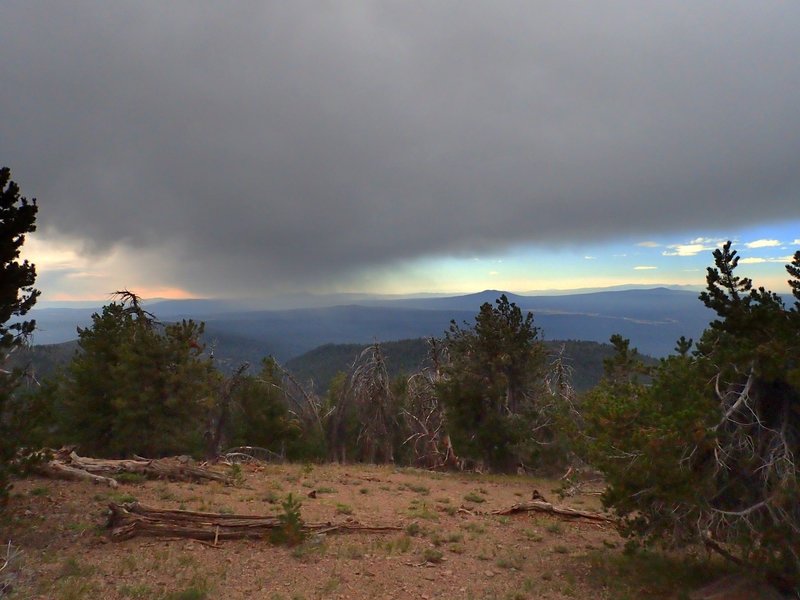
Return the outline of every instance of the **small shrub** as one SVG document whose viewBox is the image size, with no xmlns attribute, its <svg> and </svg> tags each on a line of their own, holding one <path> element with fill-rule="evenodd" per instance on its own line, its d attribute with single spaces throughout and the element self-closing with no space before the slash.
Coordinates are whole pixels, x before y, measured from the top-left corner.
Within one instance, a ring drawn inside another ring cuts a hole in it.
<svg viewBox="0 0 800 600">
<path fill-rule="evenodd" d="M 238 487 L 242 486 L 245 482 L 245 478 L 243 470 L 240 464 L 234 463 L 229 466 L 228 474 L 233 481 L 234 485 Z"/>
<path fill-rule="evenodd" d="M 463 497 L 465 501 L 475 503 L 481 503 L 485 502 L 485 498 L 478 494 L 474 492 L 470 492 Z"/>
<path fill-rule="evenodd" d="M 406 535 L 399 538 L 396 543 L 395 546 L 399 552 L 404 553 L 409 551 L 411 544 L 411 538 L 407 535 Z"/>
<path fill-rule="evenodd" d="M 411 517 L 434 521 L 438 521 L 439 519 L 437 512 L 431 509 L 426 502 L 416 499 L 411 501 L 409 506 L 408 513 Z"/>
<path fill-rule="evenodd" d="M 128 472 L 124 472 L 116 475 L 113 477 L 120 483 L 135 484 L 139 484 L 143 483 L 147 480 L 147 476 L 143 474 L 139 473 Z"/>
<path fill-rule="evenodd" d="M 123 493 L 113 493 L 108 496 L 109 500 L 118 504 L 123 504 L 136 502 L 137 498 L 131 494 Z"/>
<path fill-rule="evenodd" d="M 539 533 L 534 530 L 528 529 L 523 532 L 523 535 L 529 540 L 535 542 L 539 542 L 543 541 L 543 537 Z"/>
<path fill-rule="evenodd" d="M 442 552 L 433 548 L 426 548 L 423 553 L 423 560 L 430 563 L 437 564 L 442 562 L 444 556 Z"/>
<path fill-rule="evenodd" d="M 336 514 L 351 515 L 353 514 L 353 510 L 351 506 L 347 504 L 341 503 L 336 503 Z"/>
<path fill-rule="evenodd" d="M 273 543 L 294 546 L 302 542 L 305 537 L 305 532 L 303 528 L 303 522 L 300 511 L 301 506 L 301 502 L 290 493 L 281 505 L 282 511 L 278 516 L 280 526 L 272 531 L 271 536 Z"/>
<path fill-rule="evenodd" d="M 91 566 L 83 565 L 74 557 L 71 557 L 64 560 L 58 573 L 58 578 L 80 578 L 87 577 L 93 574 L 95 569 Z"/>
<path fill-rule="evenodd" d="M 73 577 L 68 577 L 58 582 L 56 587 L 57 593 L 55 600 L 85 600 L 96 595 L 96 588 L 91 582 Z"/>
<path fill-rule="evenodd" d="M 546 531 L 553 534 L 562 534 L 563 532 L 563 527 L 561 523 L 556 522 L 550 524 L 546 527 Z"/>
<path fill-rule="evenodd" d="M 412 491 L 421 495 L 428 495 L 430 492 L 430 488 L 424 485 L 418 484 L 407 484 L 406 487 Z"/>
<path fill-rule="evenodd" d="M 523 565 L 524 560 L 524 556 L 517 554 L 509 554 L 498 558 L 494 563 L 499 567 L 505 569 L 510 569 L 521 570 Z"/>
</svg>

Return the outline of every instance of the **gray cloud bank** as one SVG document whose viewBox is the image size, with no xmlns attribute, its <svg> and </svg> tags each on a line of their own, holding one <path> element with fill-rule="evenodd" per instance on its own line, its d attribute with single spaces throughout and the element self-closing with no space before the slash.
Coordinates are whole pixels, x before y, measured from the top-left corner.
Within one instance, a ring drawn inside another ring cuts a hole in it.
<svg viewBox="0 0 800 600">
<path fill-rule="evenodd" d="M 48 234 L 87 240 L 90 251 L 102 253 L 117 242 L 135 248 L 164 248 L 162 265 L 179 283 L 205 292 L 250 291 L 331 279 L 356 269 L 429 254 L 478 252 L 520 242 L 563 246 L 627 235 L 734 226 L 800 216 L 800 4 L 785 2 L 461 2 L 277 2 L 273 3 L 127 2 L 22 2 L 4 2 L 0 14 L 0 162 L 10 165 L 26 194 L 40 197 L 42 226 Z"/>
</svg>

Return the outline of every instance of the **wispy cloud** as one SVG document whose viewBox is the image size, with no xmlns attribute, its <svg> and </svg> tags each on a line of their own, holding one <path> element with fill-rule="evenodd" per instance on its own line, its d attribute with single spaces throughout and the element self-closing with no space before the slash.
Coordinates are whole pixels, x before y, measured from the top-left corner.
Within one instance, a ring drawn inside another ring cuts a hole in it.
<svg viewBox="0 0 800 600">
<path fill-rule="evenodd" d="M 748 257 L 744 258 L 739 261 L 742 264 L 751 264 L 774 263 L 778 263 L 785 264 L 791 262 L 793 257 L 791 256 L 784 256 L 782 257 L 772 257 L 768 258 L 754 257 Z"/>
<path fill-rule="evenodd" d="M 597 257 L 595 256 L 585 255 L 584 258 L 586 260 L 596 260 Z"/>
<path fill-rule="evenodd" d="M 744 244 L 748 248 L 758 248 L 777 247 L 781 245 L 781 243 L 779 240 L 771 239 L 760 239 Z"/>
<path fill-rule="evenodd" d="M 800 245 L 800 239 L 795 239 L 794 241 L 793 239 L 792 245 L 796 246 L 799 245 Z"/>
<path fill-rule="evenodd" d="M 661 245 L 657 243 L 652 241 L 644 241 L 636 244 L 637 246 L 642 247 L 651 248 L 655 248 L 660 246 Z"/>
<path fill-rule="evenodd" d="M 695 256 L 702 252 L 709 252 L 714 250 L 723 245 L 724 240 L 700 237 L 692 240 L 685 244 L 679 244 L 669 245 L 667 250 L 662 252 L 662 256 L 682 256 L 680 257 Z"/>
<path fill-rule="evenodd" d="M 642 265 L 638 266 L 634 266 L 634 270 L 654 270 L 658 268 L 659 267 L 654 266 Z"/>
</svg>

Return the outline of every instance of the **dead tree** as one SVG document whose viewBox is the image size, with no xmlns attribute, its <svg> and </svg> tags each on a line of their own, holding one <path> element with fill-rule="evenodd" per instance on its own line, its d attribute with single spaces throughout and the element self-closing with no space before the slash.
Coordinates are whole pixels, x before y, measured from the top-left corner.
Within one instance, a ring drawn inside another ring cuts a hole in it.
<svg viewBox="0 0 800 600">
<path fill-rule="evenodd" d="M 458 460 L 453 449 L 446 427 L 446 419 L 444 410 L 437 396 L 436 386 L 442 379 L 442 364 L 447 361 L 446 349 L 436 338 L 429 338 L 429 358 L 431 366 L 411 376 L 408 381 L 407 394 L 407 403 L 401 412 L 407 428 L 411 433 L 403 443 L 411 445 L 415 465 L 425 468 L 434 469 L 457 466 Z"/>
<path fill-rule="evenodd" d="M 584 463 L 573 450 L 574 440 L 583 435 L 584 425 L 584 420 L 578 406 L 577 394 L 572 384 L 573 369 L 565 352 L 566 347 L 563 343 L 550 364 L 545 379 L 545 386 L 550 399 L 543 407 L 548 414 L 545 421 L 555 442 L 561 440 L 563 457 L 566 461 L 569 467 L 564 480 L 567 486 L 572 484 L 570 477 L 574 467 L 585 467 Z M 577 483 L 571 493 L 578 491 Z"/>
<path fill-rule="evenodd" d="M 357 441 L 362 449 L 362 458 L 368 462 L 394 462 L 394 456 L 392 439 L 396 423 L 393 411 L 395 404 L 384 355 L 380 344 L 376 343 L 366 348 L 359 356 L 346 383 L 345 394 L 350 398 L 355 409 L 360 428 Z"/>
<path fill-rule="evenodd" d="M 800 482 L 798 475 L 797 450 L 800 445 L 800 398 L 787 387 L 758 378 L 753 367 L 734 382 L 723 382 L 719 373 L 714 380 L 715 393 L 720 402 L 719 420 L 709 429 L 703 445 L 698 444 L 687 452 L 684 463 L 689 469 L 711 469 L 716 493 L 694 519 L 700 536 L 710 548 L 720 551 L 719 543 L 748 536 L 754 540 L 752 551 L 757 551 L 762 544 L 770 547 L 789 572 L 800 573 L 800 503 L 797 498 Z M 782 532 L 778 538 L 762 539 L 765 532 Z"/>
<path fill-rule="evenodd" d="M 209 541 L 216 545 L 220 540 L 241 539 L 252 539 L 263 540 L 272 532 L 282 527 L 282 523 L 279 517 L 212 513 L 180 510 L 163 509 L 141 505 L 135 502 L 126 504 L 110 503 L 107 526 L 111 531 L 111 540 L 119 541 L 142 535 L 154 537 L 185 538 Z M 301 525 L 304 533 L 319 534 L 355 532 L 380 533 L 402 531 L 402 527 L 398 525 L 368 525 L 350 521 L 339 523 L 311 523 Z"/>
<path fill-rule="evenodd" d="M 244 380 L 245 374 L 249 367 L 249 363 L 244 362 L 234 374 L 224 380 L 220 386 L 219 392 L 207 433 L 207 441 L 206 458 L 210 460 L 219 456 L 223 447 L 225 430 L 228 426 L 230 418 L 234 393 Z"/>
<path fill-rule="evenodd" d="M 288 407 L 289 412 L 298 422 L 304 434 L 326 438 L 326 431 L 325 422 L 329 416 L 324 413 L 324 408 L 321 400 L 314 392 L 308 390 L 298 382 L 296 378 L 275 361 L 275 365 L 281 377 L 280 383 L 276 383 L 272 381 L 262 381 L 278 390 L 282 395 Z"/>
</svg>

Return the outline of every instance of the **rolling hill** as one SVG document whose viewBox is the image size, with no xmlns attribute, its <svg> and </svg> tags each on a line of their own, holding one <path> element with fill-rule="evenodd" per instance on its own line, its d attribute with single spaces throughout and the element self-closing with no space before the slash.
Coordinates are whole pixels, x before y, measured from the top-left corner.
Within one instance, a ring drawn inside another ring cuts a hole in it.
<svg viewBox="0 0 800 600">
<path fill-rule="evenodd" d="M 366 346 L 361 344 L 326 344 L 288 361 L 284 366 L 303 383 L 312 382 L 315 390 L 321 394 L 328 389 L 331 380 L 339 372 L 348 370 Z M 598 383 L 603 373 L 603 360 L 613 355 L 613 347 L 609 344 L 602 344 L 594 342 L 569 340 L 546 342 L 549 363 L 553 361 L 563 345 L 567 364 L 572 368 L 572 383 L 576 390 L 580 392 L 588 390 Z M 424 338 L 381 343 L 390 376 L 408 375 L 428 365 L 427 358 L 428 346 Z M 654 364 L 656 359 L 646 356 L 642 356 L 646 363 Z"/>
</svg>

